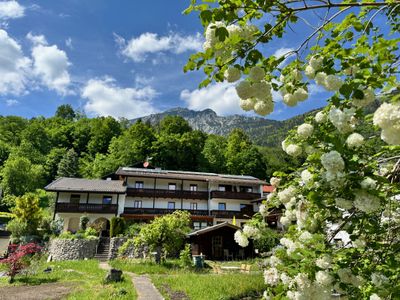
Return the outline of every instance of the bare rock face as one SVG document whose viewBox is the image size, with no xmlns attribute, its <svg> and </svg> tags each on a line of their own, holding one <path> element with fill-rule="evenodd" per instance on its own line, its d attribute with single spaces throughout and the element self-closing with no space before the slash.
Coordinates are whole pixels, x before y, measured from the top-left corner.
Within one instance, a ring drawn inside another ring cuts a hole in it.
<svg viewBox="0 0 400 300">
<path fill-rule="evenodd" d="M 287 131 L 304 122 L 305 115 L 298 116 L 284 121 L 279 121 L 267 119 L 261 117 L 237 115 L 224 116 L 220 116 L 210 109 L 206 109 L 202 111 L 196 111 L 183 108 L 174 108 L 158 114 L 153 114 L 140 118 L 144 122 L 154 125 L 158 124 L 165 116 L 180 116 L 184 118 L 194 130 L 199 130 L 209 134 L 213 134 L 226 136 L 235 128 L 239 128 L 244 130 L 255 144 L 266 146 L 275 146 L 279 145 Z M 130 121 L 132 124 L 140 119 L 134 119 Z"/>
</svg>

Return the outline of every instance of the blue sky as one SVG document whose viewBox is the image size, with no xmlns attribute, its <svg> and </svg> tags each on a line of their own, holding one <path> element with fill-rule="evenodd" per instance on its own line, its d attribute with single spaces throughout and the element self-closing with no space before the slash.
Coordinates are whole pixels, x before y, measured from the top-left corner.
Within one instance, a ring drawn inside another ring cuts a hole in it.
<svg viewBox="0 0 400 300">
<path fill-rule="evenodd" d="M 200 50 L 203 42 L 203 29 L 196 14 L 188 15 L 181 14 L 190 1 L 175 0 L 171 1 L 159 0 L 144 1 L 70 0 L 22 1 L 0 1 L 0 115 L 17 115 L 27 117 L 52 116 L 59 105 L 69 103 L 75 108 L 84 111 L 88 116 L 109 115 L 116 117 L 134 118 L 179 106 L 199 110 L 210 108 L 222 116 L 242 112 L 232 86 L 225 84 L 212 84 L 205 89 L 196 90 L 203 77 L 202 72 L 183 73 L 182 68 L 190 54 Z M 324 93 L 315 87 L 310 99 L 293 108 L 288 108 L 278 101 L 275 112 L 266 118 L 283 119 L 323 106 Z M 265 49 L 265 54 L 272 54 L 297 45 L 306 28 L 300 23 L 286 39 L 275 42 Z"/>
</svg>

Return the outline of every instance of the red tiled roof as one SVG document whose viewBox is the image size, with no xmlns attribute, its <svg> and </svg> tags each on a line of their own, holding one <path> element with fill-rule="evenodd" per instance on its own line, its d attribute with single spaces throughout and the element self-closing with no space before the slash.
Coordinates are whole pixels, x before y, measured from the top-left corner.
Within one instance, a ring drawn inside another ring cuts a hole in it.
<svg viewBox="0 0 400 300">
<path fill-rule="evenodd" d="M 275 189 L 276 188 L 271 185 L 263 185 L 263 193 L 272 193 Z"/>
</svg>

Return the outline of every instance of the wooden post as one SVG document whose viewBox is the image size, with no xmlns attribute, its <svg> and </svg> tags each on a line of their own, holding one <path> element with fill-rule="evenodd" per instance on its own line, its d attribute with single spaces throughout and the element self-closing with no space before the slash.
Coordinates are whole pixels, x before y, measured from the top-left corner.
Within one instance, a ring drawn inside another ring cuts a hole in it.
<svg viewBox="0 0 400 300">
<path fill-rule="evenodd" d="M 118 214 L 119 208 L 119 194 L 117 194 L 117 209 L 115 213 L 115 216 L 119 215 Z"/>
<path fill-rule="evenodd" d="M 211 194 L 210 187 L 210 183 L 207 179 L 207 190 L 208 194 L 207 205 L 208 215 L 212 214 L 210 212 L 210 204 Z"/>
<path fill-rule="evenodd" d="M 56 195 L 55 207 L 54 208 L 53 220 L 55 220 L 56 213 L 57 209 L 57 205 L 59 197 L 59 192 L 57 192 Z"/>
<path fill-rule="evenodd" d="M 155 204 L 156 190 L 156 178 L 154 178 L 154 182 L 153 195 L 153 209 L 155 209 Z"/>
<path fill-rule="evenodd" d="M 183 178 L 181 181 L 181 210 L 183 210 Z"/>
</svg>

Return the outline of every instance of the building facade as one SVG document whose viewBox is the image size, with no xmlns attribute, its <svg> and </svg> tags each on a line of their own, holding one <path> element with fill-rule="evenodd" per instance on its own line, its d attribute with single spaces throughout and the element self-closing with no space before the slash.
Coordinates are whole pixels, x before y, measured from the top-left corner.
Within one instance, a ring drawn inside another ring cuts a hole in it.
<svg viewBox="0 0 400 300">
<path fill-rule="evenodd" d="M 141 222 L 146 222 L 157 216 L 170 213 L 176 210 L 190 211 L 194 229 L 199 229 L 235 219 L 238 226 L 243 225 L 258 209 L 258 205 L 253 201 L 263 198 L 263 186 L 265 182 L 254 177 L 248 176 L 208 173 L 125 167 L 120 167 L 112 177 L 104 180 L 94 180 L 71 178 L 59 178 L 44 188 L 57 193 L 55 209 L 55 217 L 64 219 L 64 230 L 77 231 L 79 224 L 79 219 L 83 214 L 89 217 L 90 223 L 99 220 L 109 220 L 114 216 L 119 216 Z"/>
</svg>

